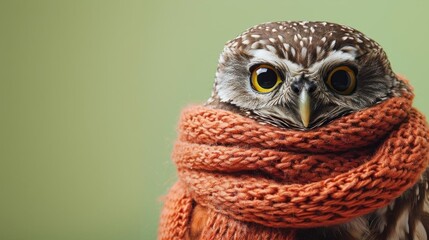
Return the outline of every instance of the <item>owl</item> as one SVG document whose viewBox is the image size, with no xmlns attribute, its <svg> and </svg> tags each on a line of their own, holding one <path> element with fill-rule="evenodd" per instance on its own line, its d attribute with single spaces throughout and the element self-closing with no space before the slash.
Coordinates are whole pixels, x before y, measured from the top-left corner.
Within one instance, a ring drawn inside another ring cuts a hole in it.
<svg viewBox="0 0 429 240">
<path fill-rule="evenodd" d="M 299 131 L 311 131 L 327 124 L 343 116 L 369 108 L 409 90 L 409 86 L 399 79 L 392 70 L 386 54 L 378 43 L 351 27 L 327 22 L 299 22 L 290 21 L 264 23 L 251 28 L 227 43 L 219 59 L 212 95 L 205 105 L 210 108 L 228 110 L 263 124 L 270 125 L 283 129 L 291 129 Z M 423 173 L 419 182 L 388 205 L 364 216 L 353 219 L 348 223 L 325 227 L 318 227 L 298 231 L 298 239 L 427 239 L 429 234 L 429 212 L 427 183 L 427 177 Z M 192 222 L 190 228 L 190 239 L 199 239 L 201 235 L 201 227 L 206 219 L 207 209 L 197 204 L 192 214 Z"/>
</svg>

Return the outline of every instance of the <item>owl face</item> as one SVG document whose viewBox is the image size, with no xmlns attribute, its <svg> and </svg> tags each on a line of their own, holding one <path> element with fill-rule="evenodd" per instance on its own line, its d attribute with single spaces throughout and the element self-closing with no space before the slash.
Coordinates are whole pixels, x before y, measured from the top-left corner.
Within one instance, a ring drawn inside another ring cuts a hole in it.
<svg viewBox="0 0 429 240">
<path fill-rule="evenodd" d="M 220 57 L 212 97 L 208 100 L 209 105 L 216 103 L 255 119 L 281 127 L 305 130 L 315 128 L 343 115 L 371 106 L 400 93 L 399 89 L 405 87 L 397 79 L 391 68 L 385 53 L 378 44 L 358 31 L 349 27 L 325 22 L 274 22 L 258 25 L 249 29 L 236 38 L 227 43 Z"/>
</svg>

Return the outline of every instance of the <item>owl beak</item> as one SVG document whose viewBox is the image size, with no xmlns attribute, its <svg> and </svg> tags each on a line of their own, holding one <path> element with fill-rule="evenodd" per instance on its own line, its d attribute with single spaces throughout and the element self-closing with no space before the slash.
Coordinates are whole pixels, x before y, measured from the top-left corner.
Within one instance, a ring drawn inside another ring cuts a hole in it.
<svg viewBox="0 0 429 240">
<path fill-rule="evenodd" d="M 311 101 L 310 96 L 307 90 L 305 88 L 301 90 L 299 97 L 299 110 L 301 118 L 301 120 L 303 124 L 303 126 L 307 128 L 309 125 L 311 113 Z"/>
</svg>

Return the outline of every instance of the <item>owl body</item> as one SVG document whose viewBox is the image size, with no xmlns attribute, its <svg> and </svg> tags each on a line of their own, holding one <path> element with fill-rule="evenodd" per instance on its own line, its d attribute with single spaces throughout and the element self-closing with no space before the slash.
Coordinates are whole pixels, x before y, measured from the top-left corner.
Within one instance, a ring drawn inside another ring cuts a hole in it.
<svg viewBox="0 0 429 240">
<path fill-rule="evenodd" d="M 276 127 L 301 131 L 310 131 L 345 115 L 368 108 L 393 97 L 400 96 L 402 91 L 409 92 L 408 86 L 398 79 L 392 69 L 384 51 L 377 43 L 360 32 L 347 26 L 324 22 L 274 22 L 258 25 L 251 28 L 227 43 L 220 57 L 212 95 L 205 105 L 212 108 L 228 110 L 256 120 L 260 123 L 272 125 Z M 388 205 L 373 212 L 339 225 L 297 230 L 297 239 L 427 239 L 429 231 L 428 171 L 426 171 L 417 183 Z M 200 239 L 202 230 L 207 222 L 207 209 L 197 204 L 192 214 L 189 239 Z"/>
</svg>

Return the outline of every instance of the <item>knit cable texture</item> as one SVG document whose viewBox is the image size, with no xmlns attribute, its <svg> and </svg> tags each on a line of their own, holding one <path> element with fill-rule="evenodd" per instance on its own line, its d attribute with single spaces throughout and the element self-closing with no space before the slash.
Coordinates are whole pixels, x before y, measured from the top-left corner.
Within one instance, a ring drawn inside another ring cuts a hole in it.
<svg viewBox="0 0 429 240">
<path fill-rule="evenodd" d="M 194 202 L 210 209 L 211 220 L 223 218 L 216 223 L 210 223 L 210 231 L 215 231 L 218 236 L 234 222 L 246 222 L 256 226 L 294 229 L 334 225 L 349 221 L 353 218 L 364 215 L 386 205 L 416 183 L 422 172 L 427 168 L 429 150 L 428 145 L 429 133 L 424 116 L 412 107 L 412 95 L 405 94 L 401 97 L 394 97 L 372 107 L 340 118 L 322 127 L 309 131 L 298 131 L 278 128 L 260 123 L 232 112 L 199 106 L 190 107 L 184 110 L 179 127 L 179 139 L 176 143 L 172 157 L 178 169 L 179 181 L 171 190 L 166 200 L 161 218 L 159 233 L 159 239 L 183 239 L 187 231 Z"/>
</svg>

